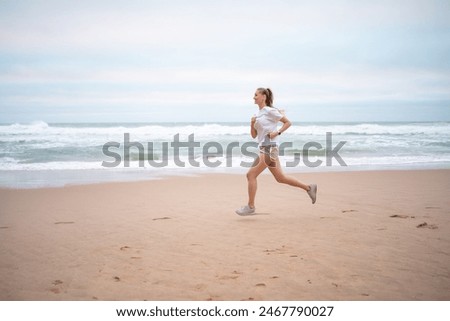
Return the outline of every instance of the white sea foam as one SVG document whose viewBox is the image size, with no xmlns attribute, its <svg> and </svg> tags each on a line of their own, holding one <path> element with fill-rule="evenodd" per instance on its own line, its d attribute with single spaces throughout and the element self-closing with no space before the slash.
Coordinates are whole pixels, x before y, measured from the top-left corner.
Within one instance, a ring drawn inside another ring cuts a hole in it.
<svg viewBox="0 0 450 321">
<path fill-rule="evenodd" d="M 66 126 L 62 125 L 50 125 L 42 121 L 38 121 L 27 124 L 21 124 L 17 123 L 10 125 L 0 125 L 0 135 L 26 135 L 30 134 L 55 135 L 101 135 L 122 134 L 126 132 L 140 136 L 151 137 L 155 139 L 163 139 L 172 138 L 176 133 L 185 136 L 195 133 L 196 137 L 203 138 L 213 136 L 225 136 L 248 135 L 249 129 L 248 124 L 192 124 L 188 125 L 164 124 L 143 125 L 123 124 L 119 126 L 88 126 L 90 125 L 78 126 L 69 124 Z M 383 123 L 339 124 L 317 123 L 317 124 L 294 122 L 293 126 L 289 129 L 289 134 L 294 135 L 323 135 L 323 133 L 328 131 L 337 134 L 374 135 L 413 135 L 417 134 L 436 135 L 449 134 L 449 123 L 445 122 L 429 123 Z"/>
<path fill-rule="evenodd" d="M 58 171 L 109 170 L 102 166 L 102 161 L 113 161 L 110 157 L 103 155 L 102 148 L 108 142 L 118 142 L 121 148 L 111 150 L 119 153 L 123 161 L 124 134 L 129 133 L 130 141 L 141 143 L 147 153 L 147 142 L 153 142 L 155 150 L 151 154 L 158 161 L 162 154 L 162 142 L 168 142 L 170 148 L 168 165 L 162 168 L 151 167 L 146 161 L 144 170 L 148 173 L 162 173 L 168 170 L 178 174 L 185 170 L 202 171 L 246 171 L 240 164 L 249 161 L 238 148 L 233 150 L 233 158 L 227 159 L 224 154 L 209 160 L 222 162 L 219 167 L 207 167 L 202 160 L 203 147 L 209 142 L 218 142 L 223 148 L 224 153 L 231 142 L 239 143 L 239 147 L 251 140 L 248 123 L 167 124 L 50 124 L 39 121 L 26 124 L 0 125 L 0 170 L 13 172 L 24 171 Z M 356 124 L 340 123 L 335 124 L 323 123 L 295 123 L 280 138 L 281 142 L 289 142 L 293 144 L 281 158 L 284 162 L 293 162 L 294 153 L 302 153 L 304 145 L 310 142 L 321 143 L 321 150 L 311 149 L 316 158 L 312 157 L 312 161 L 320 158 L 324 163 L 320 168 L 325 170 L 346 169 L 357 167 L 381 167 L 410 165 L 432 167 L 450 167 L 450 123 L 445 122 L 425 123 L 360 123 Z M 196 160 L 200 160 L 200 167 L 189 165 L 186 147 L 180 150 L 180 156 L 185 165 L 184 169 L 174 162 L 171 143 L 177 133 L 181 142 L 187 142 L 189 135 L 194 134 L 195 141 L 201 144 L 195 150 Z M 350 166 L 343 168 L 336 163 L 331 169 L 325 166 L 326 132 L 332 133 L 332 148 L 341 141 L 345 143 L 339 152 L 342 158 Z M 139 150 L 132 147 L 130 169 L 139 169 Z M 303 163 L 298 166 L 287 170 L 309 170 Z M 121 163 L 117 168 L 122 168 L 125 172 L 129 170 Z M 231 160 L 232 166 L 228 166 Z"/>
</svg>

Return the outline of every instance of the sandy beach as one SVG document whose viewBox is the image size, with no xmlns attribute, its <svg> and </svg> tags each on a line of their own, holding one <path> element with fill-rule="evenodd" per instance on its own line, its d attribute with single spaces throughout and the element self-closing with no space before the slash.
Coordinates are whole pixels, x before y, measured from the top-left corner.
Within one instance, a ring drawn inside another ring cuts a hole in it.
<svg viewBox="0 0 450 321">
<path fill-rule="evenodd" d="M 313 206 L 305 192 L 277 183 L 270 174 L 260 175 L 257 198 L 257 216 L 238 217 L 233 211 L 246 203 L 247 188 L 245 175 L 203 175 L 196 177 L 171 177 L 160 180 L 86 185 L 36 189 L 0 189 L 0 300 L 450 300 L 450 170 L 419 170 L 415 171 L 377 171 L 292 174 L 305 183 L 317 183 L 319 187 L 318 202 Z"/>
</svg>

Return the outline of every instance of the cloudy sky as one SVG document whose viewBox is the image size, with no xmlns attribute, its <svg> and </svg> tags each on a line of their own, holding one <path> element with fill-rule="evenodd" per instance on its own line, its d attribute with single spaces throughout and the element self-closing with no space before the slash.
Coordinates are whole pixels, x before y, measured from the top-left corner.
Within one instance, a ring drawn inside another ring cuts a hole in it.
<svg viewBox="0 0 450 321">
<path fill-rule="evenodd" d="M 255 87 L 271 87 L 275 93 L 275 105 L 286 110 L 289 118 L 298 121 L 413 121 L 450 120 L 450 0 L 368 1 L 194 1 L 40 1 L 0 0 L 0 122 L 27 122 L 39 120 L 50 122 L 94 122 L 129 121 L 161 122 L 184 121 L 246 121 L 257 109 L 252 100 Z"/>
</svg>

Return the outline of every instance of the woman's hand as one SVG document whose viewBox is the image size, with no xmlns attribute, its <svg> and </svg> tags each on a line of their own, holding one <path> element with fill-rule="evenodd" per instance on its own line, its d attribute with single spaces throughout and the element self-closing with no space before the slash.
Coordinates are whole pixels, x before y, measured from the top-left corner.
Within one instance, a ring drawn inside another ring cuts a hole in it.
<svg viewBox="0 0 450 321">
<path fill-rule="evenodd" d="M 274 139 L 275 137 L 279 136 L 279 134 L 276 130 L 275 132 L 272 132 L 268 134 L 270 139 Z"/>
<path fill-rule="evenodd" d="M 253 116 L 251 119 L 251 125 L 254 125 L 256 121 L 256 116 Z"/>
</svg>

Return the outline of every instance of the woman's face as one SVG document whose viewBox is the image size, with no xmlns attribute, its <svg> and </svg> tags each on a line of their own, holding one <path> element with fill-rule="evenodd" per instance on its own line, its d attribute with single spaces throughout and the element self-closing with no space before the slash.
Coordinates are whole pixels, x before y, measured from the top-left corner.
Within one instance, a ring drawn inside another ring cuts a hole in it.
<svg viewBox="0 0 450 321">
<path fill-rule="evenodd" d="M 267 96 L 263 94 L 258 90 L 256 90 L 254 97 L 255 104 L 261 105 L 259 104 L 265 104 L 266 97 Z"/>
</svg>

